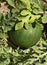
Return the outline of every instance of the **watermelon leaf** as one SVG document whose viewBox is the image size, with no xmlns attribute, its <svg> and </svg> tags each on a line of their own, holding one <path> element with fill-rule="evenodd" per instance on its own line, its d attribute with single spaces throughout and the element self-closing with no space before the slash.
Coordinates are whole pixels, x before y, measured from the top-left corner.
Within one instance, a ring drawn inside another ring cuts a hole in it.
<svg viewBox="0 0 47 65">
<path fill-rule="evenodd" d="M 6 0 L 10 6 L 11 6 L 15 8 L 14 0 Z"/>
</svg>

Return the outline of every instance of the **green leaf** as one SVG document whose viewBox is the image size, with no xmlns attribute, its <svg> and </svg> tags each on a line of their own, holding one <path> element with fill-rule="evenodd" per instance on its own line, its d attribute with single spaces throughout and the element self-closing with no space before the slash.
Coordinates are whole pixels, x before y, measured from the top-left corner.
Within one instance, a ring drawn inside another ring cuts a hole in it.
<svg viewBox="0 0 47 65">
<path fill-rule="evenodd" d="M 0 62 L 0 65 L 4 65 L 4 63 L 2 62 Z"/>
<path fill-rule="evenodd" d="M 19 24 L 18 22 L 15 26 L 15 30 L 19 30 L 19 29 L 23 28 L 23 24 L 25 23 L 21 22 Z"/>
<path fill-rule="evenodd" d="M 40 1 L 37 0 L 34 0 L 33 2 L 34 6 L 33 4 L 34 9 L 33 7 L 33 12 L 36 14 L 42 14 L 43 13 L 43 9 L 44 5 L 43 5 L 42 1 L 38 0 Z"/>
<path fill-rule="evenodd" d="M 40 15 L 32 15 L 31 20 L 30 18 L 29 22 L 32 23 L 36 20 L 37 20 L 42 16 Z"/>
<path fill-rule="evenodd" d="M 28 23 L 29 21 L 29 17 L 31 16 L 28 16 L 24 17 L 19 17 L 18 20 L 24 23 Z"/>
<path fill-rule="evenodd" d="M 13 13 L 19 12 L 19 9 L 17 8 L 13 8 L 12 10 L 12 14 Z"/>
<path fill-rule="evenodd" d="M 18 21 L 21 21 L 23 24 L 20 23 L 16 24 L 16 26 L 15 30 L 22 28 L 24 23 L 26 24 L 25 27 L 28 28 L 28 24 L 27 26 L 28 23 L 32 23 L 36 20 L 37 20 L 42 16 L 40 15 L 33 15 L 30 11 L 26 10 L 23 10 L 23 12 L 22 10 L 20 14 L 23 15 L 18 17 Z M 23 18 L 23 16 L 24 16 L 24 17 Z"/>
<path fill-rule="evenodd" d="M 27 23 L 25 23 L 25 28 L 28 29 L 32 27 L 32 25 Z"/>
<path fill-rule="evenodd" d="M 10 63 L 10 59 L 8 57 L 4 62 L 4 64 L 8 65 Z"/>
<path fill-rule="evenodd" d="M 42 63 L 38 62 L 34 65 L 44 65 Z"/>
<path fill-rule="evenodd" d="M 47 23 L 47 13 L 45 13 L 42 18 L 42 23 Z"/>
<path fill-rule="evenodd" d="M 40 50 L 38 50 L 40 49 L 36 46 L 34 46 L 32 47 L 35 52 L 40 54 L 44 52 Z"/>
<path fill-rule="evenodd" d="M 31 6 L 32 0 L 21 0 L 22 2 L 26 4 L 28 10 L 29 9 L 31 11 L 32 11 Z"/>
<path fill-rule="evenodd" d="M 23 16 L 27 15 L 31 15 L 31 13 L 27 10 L 23 10 L 22 12 L 21 10 L 21 15 L 25 15 Z"/>
<path fill-rule="evenodd" d="M 38 14 L 42 14 L 44 12 L 40 9 L 35 9 L 34 7 L 33 12 L 33 13 Z"/>
<path fill-rule="evenodd" d="M 14 0 L 6 0 L 10 6 L 11 6 L 15 8 Z"/>
<path fill-rule="evenodd" d="M 47 12 L 47 4 L 45 4 L 45 9 Z"/>
<path fill-rule="evenodd" d="M 44 59 L 47 63 L 47 54 L 46 57 Z"/>
<path fill-rule="evenodd" d="M 0 13 L 0 21 L 2 19 L 3 15 L 4 14 Z"/>
<path fill-rule="evenodd" d="M 0 38 L 6 38 L 6 37 L 5 33 L 1 32 L 0 33 Z"/>
<path fill-rule="evenodd" d="M 4 30 L 3 28 L 4 32 L 6 32 L 10 31 L 12 27 L 10 26 L 4 26 Z"/>
</svg>

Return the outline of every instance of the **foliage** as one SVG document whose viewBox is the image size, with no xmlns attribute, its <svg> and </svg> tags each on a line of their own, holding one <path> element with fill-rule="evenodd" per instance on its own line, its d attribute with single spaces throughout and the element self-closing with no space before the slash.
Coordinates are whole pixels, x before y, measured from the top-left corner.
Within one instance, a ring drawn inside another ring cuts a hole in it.
<svg viewBox="0 0 47 65">
<path fill-rule="evenodd" d="M 1 3 L 7 2 L 6 3 L 5 5 L 4 3 L 4 8 L 6 4 L 7 7 L 7 8 L 11 11 L 6 13 L 8 14 L 2 14 L 5 12 L 5 8 L 2 13 L 0 11 L 0 65 L 45 65 L 43 64 L 47 65 L 47 42 L 46 38 L 45 41 L 42 37 L 40 40 L 37 44 L 37 45 L 34 46 L 28 49 L 24 50 L 19 48 L 19 47 L 15 49 L 13 48 L 9 45 L 8 44 L 8 43 L 13 44 L 11 43 L 7 40 L 8 37 L 7 32 L 13 29 L 14 26 L 14 30 L 17 30 L 22 28 L 24 24 L 32 23 L 31 24 L 34 22 L 37 22 L 41 24 L 42 28 L 45 27 L 42 25 L 47 23 L 47 3 L 42 0 L 3 0 L 5 1 L 1 0 L 0 0 L 0 4 Z M 43 35 L 42 36 L 43 38 Z"/>
<path fill-rule="evenodd" d="M 13 48 L 9 46 L 8 47 L 7 40 L 6 40 L 2 41 L 4 40 L 0 41 L 1 42 L 0 45 L 0 65 L 35 65 L 33 64 L 38 65 L 42 65 L 46 64 L 47 65 L 47 41 L 46 41 L 41 38 L 39 42 L 36 44 L 38 45 L 36 45 L 31 48 L 25 50 L 19 49 L 19 47 L 15 49 L 11 49 Z M 2 43 L 2 44 L 1 45 L 1 43 Z"/>
</svg>

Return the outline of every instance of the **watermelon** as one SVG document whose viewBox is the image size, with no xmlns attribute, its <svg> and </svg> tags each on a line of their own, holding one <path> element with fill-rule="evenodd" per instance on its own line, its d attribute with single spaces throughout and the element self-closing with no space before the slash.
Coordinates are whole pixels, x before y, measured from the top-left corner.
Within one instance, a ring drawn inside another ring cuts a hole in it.
<svg viewBox="0 0 47 65">
<path fill-rule="evenodd" d="M 8 34 L 9 32 L 9 37 L 15 46 L 19 46 L 21 48 L 29 48 L 36 44 L 40 39 L 42 33 L 42 29 L 40 25 L 41 24 L 36 23 L 38 24 L 35 24 L 35 26 L 32 26 L 32 23 L 30 27 L 28 26 L 30 25 L 26 26 L 30 28 L 25 29 L 27 28 L 24 27 L 18 30 L 12 31 L 14 30 L 9 31 Z"/>
</svg>

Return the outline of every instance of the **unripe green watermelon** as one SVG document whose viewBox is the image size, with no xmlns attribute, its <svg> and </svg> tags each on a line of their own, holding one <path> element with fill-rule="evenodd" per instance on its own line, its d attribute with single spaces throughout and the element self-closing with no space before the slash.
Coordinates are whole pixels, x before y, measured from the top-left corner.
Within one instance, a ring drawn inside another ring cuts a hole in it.
<svg viewBox="0 0 47 65">
<path fill-rule="evenodd" d="M 10 31 L 9 34 L 9 36 L 11 40 L 14 44 L 16 46 L 18 46 L 22 48 L 27 48 L 31 47 L 37 43 L 40 39 L 42 31 L 42 29 L 40 25 L 41 24 L 35 24 L 35 27 L 32 26 L 29 28 L 28 29 L 24 28 L 14 31 Z"/>
</svg>

